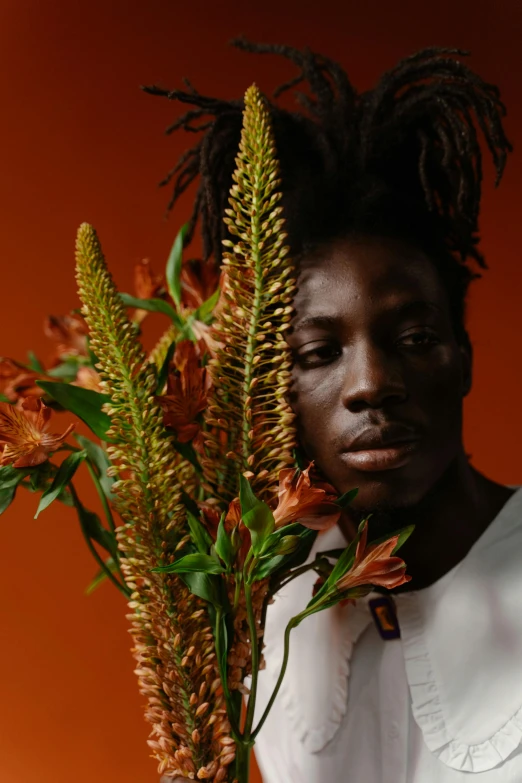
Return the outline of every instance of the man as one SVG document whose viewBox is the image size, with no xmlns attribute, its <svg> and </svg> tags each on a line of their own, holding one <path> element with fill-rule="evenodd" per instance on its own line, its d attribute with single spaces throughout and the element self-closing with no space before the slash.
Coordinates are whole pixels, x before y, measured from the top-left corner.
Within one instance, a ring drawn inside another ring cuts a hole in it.
<svg viewBox="0 0 522 783">
<path fill-rule="evenodd" d="M 289 238 L 300 272 L 293 327 L 288 338 L 294 354 L 293 408 L 297 411 L 302 448 L 339 492 L 360 488 L 349 520 L 320 537 L 313 552 L 344 547 L 352 525 L 371 513 L 370 532 L 374 536 L 414 523 L 417 529 L 401 551 L 412 579 L 392 595 L 373 593 L 365 599 L 312 616 L 294 631 L 288 670 L 280 695 L 259 736 L 256 752 L 267 783 L 461 783 L 475 774 L 483 783 L 522 780 L 522 619 L 518 606 L 522 588 L 518 565 L 522 548 L 522 493 L 489 480 L 470 464 L 462 443 L 462 402 L 472 385 L 472 349 L 465 325 L 465 297 L 476 266 L 486 266 L 477 245 L 481 184 L 481 156 L 478 129 L 482 130 L 500 179 L 509 145 L 502 128 L 503 107 L 496 88 L 482 81 L 447 50 L 426 50 L 400 63 L 370 92 L 358 95 L 340 66 L 324 57 L 283 47 L 256 46 L 240 41 L 247 50 L 282 53 L 302 68 L 292 85 L 307 79 L 313 95 L 305 97 L 308 115 L 272 108 Z M 173 199 L 200 173 L 201 179 L 193 221 L 202 216 L 206 254 L 219 262 L 224 227 L 222 222 L 241 122 L 241 105 L 176 91 L 164 94 L 197 107 L 178 121 L 184 127 L 207 113 L 215 119 L 203 127 L 206 135 L 181 162 Z M 303 607 L 314 585 L 308 574 L 286 586 L 269 610 L 265 640 L 267 668 L 260 678 L 259 715 L 271 695 L 282 661 L 282 632 L 287 620 Z"/>
</svg>

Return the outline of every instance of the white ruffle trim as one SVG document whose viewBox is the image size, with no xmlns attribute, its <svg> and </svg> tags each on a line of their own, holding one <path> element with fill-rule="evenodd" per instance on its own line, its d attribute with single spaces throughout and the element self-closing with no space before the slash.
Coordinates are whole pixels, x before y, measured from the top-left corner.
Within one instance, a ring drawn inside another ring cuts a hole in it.
<svg viewBox="0 0 522 783">
<path fill-rule="evenodd" d="M 328 666 L 331 673 L 330 692 L 324 694 L 329 703 L 329 709 L 304 710 L 298 695 L 310 687 L 306 670 L 294 671 L 300 681 L 299 689 L 288 677 L 283 683 L 281 691 L 282 702 L 300 741 L 309 753 L 320 753 L 334 737 L 347 711 L 350 664 L 353 648 L 359 637 L 369 624 L 371 620 L 367 607 L 351 606 L 343 607 L 337 606 L 307 618 L 302 624 L 316 622 L 315 634 L 328 634 L 327 624 L 340 636 L 338 642 L 328 650 L 328 657 L 317 661 L 317 666 Z"/>
<path fill-rule="evenodd" d="M 486 740 L 478 744 L 468 744 L 449 734 L 440 699 L 436 680 L 433 671 L 429 653 L 424 640 L 422 620 L 416 604 L 417 597 L 413 594 L 403 596 L 400 605 L 400 622 L 406 671 L 411 693 L 413 716 L 423 735 L 426 745 L 442 763 L 455 770 L 477 773 L 492 769 L 500 765 L 515 751 L 522 745 L 522 707 Z"/>
</svg>

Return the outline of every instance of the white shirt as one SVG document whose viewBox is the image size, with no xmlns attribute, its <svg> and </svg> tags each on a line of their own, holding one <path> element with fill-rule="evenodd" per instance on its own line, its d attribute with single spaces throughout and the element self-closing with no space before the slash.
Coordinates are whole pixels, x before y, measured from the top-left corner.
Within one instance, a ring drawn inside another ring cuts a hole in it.
<svg viewBox="0 0 522 783">
<path fill-rule="evenodd" d="M 313 615 L 292 631 L 290 661 L 282 689 L 255 745 L 264 783 L 505 783 L 522 783 L 522 489 L 517 489 L 462 561 L 430 587 L 395 596 L 401 639 L 381 640 L 368 608 L 369 595 L 354 606 L 338 607 Z M 268 613 L 265 641 L 266 669 L 260 675 L 258 702 L 256 712 L 258 719 L 273 689 L 281 665 L 283 632 L 288 620 L 306 606 L 316 577 L 313 571 L 298 578 L 281 591 Z M 344 546 L 339 529 L 320 535 L 314 549 L 318 551 Z"/>
</svg>

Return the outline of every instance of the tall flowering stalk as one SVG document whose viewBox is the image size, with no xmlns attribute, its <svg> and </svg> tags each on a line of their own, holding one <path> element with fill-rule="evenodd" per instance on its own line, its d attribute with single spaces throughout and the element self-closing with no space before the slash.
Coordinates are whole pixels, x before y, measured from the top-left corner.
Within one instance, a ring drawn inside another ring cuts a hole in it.
<svg viewBox="0 0 522 783">
<path fill-rule="evenodd" d="M 0 515 L 13 501 L 19 486 L 41 494 L 36 517 L 56 500 L 75 507 L 84 538 L 100 569 L 89 590 L 108 579 L 127 597 L 140 692 L 147 698 L 145 715 L 151 726 L 150 747 L 161 775 L 226 783 L 248 783 L 250 751 L 279 691 L 287 667 L 291 630 L 313 613 L 368 593 L 373 583 L 390 589 L 408 581 L 404 562 L 395 555 L 412 528 L 370 543 L 366 519 L 345 551 L 310 554 L 318 531 L 335 525 L 357 489 L 339 498 L 331 485 L 314 479 L 313 463 L 301 471 L 294 464 L 295 422 L 287 400 L 291 379 L 291 355 L 284 336 L 293 316 L 292 301 L 296 286 L 296 270 L 285 245 L 278 164 L 268 104 L 254 84 L 246 93 L 242 135 L 226 219 L 229 234 L 220 288 L 215 291 L 216 269 L 182 262 L 183 228 L 174 242 L 164 278 L 153 275 L 147 262 L 138 266 L 136 296 L 117 293 L 94 229 L 85 223 L 79 229 L 76 248 L 77 278 L 83 313 L 48 320 L 45 331 L 59 344 L 49 369 L 30 353 L 27 365 L 8 359 L 0 360 Z M 267 708 L 255 724 L 258 675 L 262 665 L 264 624 L 268 605 L 279 588 L 310 569 L 318 573 L 317 591 L 285 630 L 282 667 Z M 151 311 L 170 317 L 170 326 L 147 358 L 138 338 L 141 321 Z M 81 464 L 86 465 L 100 499 L 106 522 L 84 507 L 72 480 Z M 52 408 L 71 412 L 89 426 L 101 443 L 76 434 L 76 447 L 66 441 L 74 426 L 50 432 Z M 68 454 L 58 464 L 53 460 L 56 452 Z"/>
<path fill-rule="evenodd" d="M 181 460 L 163 426 L 163 416 L 154 396 L 157 378 L 153 365 L 147 362 L 108 270 L 95 232 L 88 224 L 80 226 L 77 241 L 77 281 L 85 318 L 89 327 L 91 349 L 98 358 L 102 392 L 111 397 L 106 409 L 112 420 L 107 436 L 114 440 L 107 449 L 112 464 L 111 473 L 117 476 L 113 489 L 117 497 L 117 508 L 124 522 L 116 534 L 123 555 L 122 568 L 127 586 L 133 591 L 129 605 L 141 692 L 148 697 L 147 718 L 153 726 L 149 744 L 160 763 L 159 772 L 192 775 L 204 768 L 209 757 L 219 758 L 222 748 L 219 740 L 229 732 L 223 712 L 222 688 L 215 685 L 218 677 L 213 641 L 206 608 L 178 578 L 150 572 L 152 568 L 166 565 L 173 560 L 186 532 L 184 525 L 185 514 L 176 477 Z"/>
<path fill-rule="evenodd" d="M 293 414 L 286 400 L 290 384 L 291 354 L 283 335 L 292 318 L 292 300 L 296 285 L 295 267 L 289 256 L 282 213 L 279 170 L 269 110 L 259 89 L 254 84 L 246 93 L 242 134 L 225 222 L 234 240 L 225 239 L 224 269 L 225 279 L 219 311 L 213 326 L 213 336 L 220 346 L 209 366 L 215 387 L 208 406 L 207 423 L 211 429 L 206 438 L 207 458 L 202 462 L 210 493 L 229 502 L 239 493 L 238 475 L 245 472 L 251 479 L 252 487 L 262 498 L 270 498 L 276 490 L 280 470 L 293 464 L 293 450 L 296 444 Z"/>
</svg>

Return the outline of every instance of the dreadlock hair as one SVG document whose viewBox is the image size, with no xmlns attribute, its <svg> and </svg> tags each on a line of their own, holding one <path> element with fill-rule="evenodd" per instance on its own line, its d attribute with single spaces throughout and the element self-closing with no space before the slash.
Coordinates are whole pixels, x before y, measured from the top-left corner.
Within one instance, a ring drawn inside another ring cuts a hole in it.
<svg viewBox="0 0 522 783">
<path fill-rule="evenodd" d="M 456 338 L 469 342 L 464 324 L 466 294 L 471 280 L 487 267 L 478 246 L 478 220 L 481 196 L 482 162 L 480 134 L 485 141 L 496 171 L 496 185 L 500 181 L 510 147 L 501 122 L 506 112 L 497 87 L 484 81 L 457 58 L 469 53 L 458 49 L 428 48 L 406 58 L 384 74 L 372 90 L 358 94 L 339 64 L 306 48 L 302 51 L 287 46 L 253 43 L 241 38 L 232 42 L 236 47 L 253 53 L 282 55 L 298 67 L 297 76 L 277 88 L 270 105 L 281 172 L 284 213 L 292 252 L 297 256 L 333 239 L 352 235 L 394 237 L 413 243 L 435 262 L 448 295 Z M 153 85 L 143 90 L 191 106 L 165 132 L 170 133 L 180 128 L 202 135 L 166 175 L 161 185 L 174 184 L 169 210 L 195 179 L 200 178 L 186 240 L 188 244 L 200 219 L 202 228 L 204 257 L 219 264 L 226 227 L 222 219 L 226 206 L 240 137 L 243 100 L 226 101 L 202 95 L 185 79 L 186 90 L 166 90 Z M 289 112 L 275 102 L 282 93 L 304 83 L 309 91 L 295 93 L 302 110 Z"/>
</svg>

